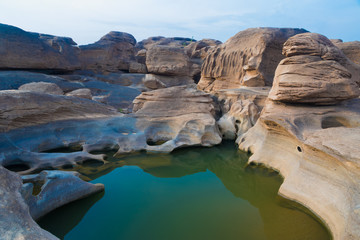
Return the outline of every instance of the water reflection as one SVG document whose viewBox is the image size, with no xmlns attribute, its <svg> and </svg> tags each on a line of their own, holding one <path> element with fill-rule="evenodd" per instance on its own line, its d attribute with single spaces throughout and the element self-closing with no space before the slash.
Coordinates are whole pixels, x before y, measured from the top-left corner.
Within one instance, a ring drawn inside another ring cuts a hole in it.
<svg viewBox="0 0 360 240">
<path fill-rule="evenodd" d="M 276 173 L 260 167 L 247 166 L 248 153 L 237 151 L 233 143 L 226 143 L 219 146 L 210 148 L 190 148 L 178 150 L 170 154 L 149 154 L 141 153 L 114 158 L 112 153 L 108 153 L 107 163 L 102 166 L 80 166 L 76 169 L 86 178 L 105 183 L 106 192 L 104 201 L 108 202 L 101 207 L 104 208 L 116 201 L 111 207 L 118 206 L 119 201 L 124 207 L 131 206 L 127 210 L 117 213 L 128 219 L 116 220 L 125 225 L 134 217 L 133 224 L 147 230 L 147 234 L 133 233 L 128 228 L 133 226 L 128 224 L 126 229 L 108 235 L 106 239 L 137 239 L 141 238 L 152 239 L 206 239 L 230 239 L 244 239 L 255 240 L 259 239 L 282 240 L 312 239 L 316 240 L 330 239 L 327 231 L 313 218 L 303 212 L 298 210 L 296 205 L 277 196 L 277 192 L 282 181 L 281 177 Z M 55 215 L 68 213 L 67 218 L 72 218 L 72 208 L 83 208 L 81 218 L 90 206 L 84 207 L 83 203 L 74 204 L 70 209 L 64 208 L 40 221 L 50 223 L 42 226 L 62 238 L 74 227 L 75 223 L 65 227 L 62 233 L 60 229 L 53 230 L 49 227 L 54 220 L 59 218 Z M 138 172 L 127 171 L 123 166 L 135 166 L 157 178 L 140 175 L 134 177 Z M 166 225 L 166 230 L 162 228 L 163 235 L 154 230 L 157 224 Z M 195 230 L 189 226 L 195 218 L 198 223 Z M 176 203 L 167 210 L 164 206 L 170 202 Z M 146 192 L 146 202 L 138 200 Z M 171 209 L 174 220 L 167 212 Z M 225 187 L 229 191 L 233 197 L 227 195 Z M 170 226 L 165 224 L 169 221 L 174 221 Z M 175 225 L 183 229 L 171 229 Z M 122 194 L 121 198 L 117 198 L 117 194 Z M 112 194 L 107 200 L 107 194 Z M 169 180 L 176 178 L 176 182 Z M 192 200 L 186 199 L 193 196 Z M 217 184 L 220 178 L 221 184 Z M 77 239 L 70 237 L 71 233 L 68 239 Z"/>
</svg>

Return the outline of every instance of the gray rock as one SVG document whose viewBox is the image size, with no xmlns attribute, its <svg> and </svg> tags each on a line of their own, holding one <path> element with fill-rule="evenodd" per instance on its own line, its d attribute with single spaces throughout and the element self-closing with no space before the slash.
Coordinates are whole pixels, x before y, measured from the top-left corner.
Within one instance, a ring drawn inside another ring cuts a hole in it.
<svg viewBox="0 0 360 240">
<path fill-rule="evenodd" d="M 34 82 L 32 83 L 28 83 L 23 85 L 19 87 L 19 90 L 26 91 L 36 92 L 41 93 L 51 94 L 58 95 L 63 95 L 64 93 L 55 83 L 39 82 Z"/>
<path fill-rule="evenodd" d="M 92 99 L 92 97 L 91 90 L 87 88 L 80 88 L 82 89 L 78 89 L 70 92 L 66 94 L 66 96 L 70 96 L 82 98 L 88 99 Z"/>
</svg>

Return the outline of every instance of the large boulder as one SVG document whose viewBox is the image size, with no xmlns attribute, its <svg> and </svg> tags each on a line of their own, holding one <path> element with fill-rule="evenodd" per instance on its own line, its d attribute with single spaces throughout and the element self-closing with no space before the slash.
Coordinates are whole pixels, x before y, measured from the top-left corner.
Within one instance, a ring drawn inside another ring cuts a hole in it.
<svg viewBox="0 0 360 240">
<path fill-rule="evenodd" d="M 0 132 L 5 132 L 12 129 L 46 123 L 53 121 L 73 119 L 85 119 L 112 116 L 119 113 L 113 108 L 90 100 L 73 97 L 46 94 L 34 92 L 11 90 L 0 91 Z"/>
<path fill-rule="evenodd" d="M 35 33 L 27 32 L 19 28 L 4 24 L 0 24 L 0 69 L 29 69 L 61 71 L 71 71 L 79 68 L 80 64 L 78 58 L 79 49 L 71 38 L 59 37 Z"/>
<path fill-rule="evenodd" d="M 146 50 L 154 46 L 159 46 L 159 45 L 163 46 L 176 47 L 183 47 L 188 45 L 192 43 L 192 42 L 196 42 L 196 40 L 188 38 L 176 37 L 168 38 L 161 36 L 156 36 L 154 37 L 150 37 L 141 41 L 136 44 L 136 47 L 139 49 L 146 49 Z"/>
<path fill-rule="evenodd" d="M 334 45 L 336 45 L 350 60 L 359 65 L 360 65 L 360 41 L 344 42 L 340 41 L 334 42 L 333 40 Z"/>
<path fill-rule="evenodd" d="M 156 90 L 143 93 L 134 100 L 134 106 L 133 111 L 137 120 L 137 127 L 145 132 L 145 136 L 148 144 L 147 151 L 170 151 L 178 147 L 198 145 L 209 146 L 219 144 L 221 140 L 214 116 L 214 108 L 213 101 L 209 95 L 195 89 L 195 86 L 180 86 Z"/>
<path fill-rule="evenodd" d="M 19 90 L 26 91 L 36 92 L 50 94 L 59 95 L 63 95 L 64 93 L 61 88 L 58 87 L 55 83 L 39 82 L 31 82 L 33 83 L 28 83 L 23 85 L 19 87 Z"/>
<path fill-rule="evenodd" d="M 283 43 L 290 37 L 297 34 L 307 32 L 303 29 L 277 28 L 252 28 L 240 32 L 224 43 L 213 49 L 206 57 L 202 66 L 200 82 L 197 84 L 199 89 L 207 91 L 214 91 L 222 89 L 237 88 L 241 86 L 257 87 L 264 86 L 271 86 L 273 79 L 275 70 L 279 62 L 284 58 L 281 53 Z"/>
<path fill-rule="evenodd" d="M 223 42 L 213 39 L 203 39 L 198 41 L 192 42 L 185 47 L 187 53 L 191 59 L 199 59 L 203 60 L 207 56 L 207 52 L 212 48 L 217 46 L 221 44 Z"/>
<path fill-rule="evenodd" d="M 136 42 L 135 38 L 130 34 L 122 32 L 116 32 L 112 31 L 104 36 L 98 41 L 92 44 L 80 46 L 81 51 L 80 58 L 82 69 L 91 70 L 98 72 L 117 72 L 122 70 L 129 71 L 130 62 L 135 61 L 135 51 L 134 49 Z"/>
<path fill-rule="evenodd" d="M 277 101 L 292 103 L 299 103 L 320 104 L 324 105 L 335 104 L 344 100 L 358 97 L 360 93 L 359 88 L 351 74 L 346 68 L 350 62 L 341 51 L 324 36 L 316 33 L 304 33 L 292 37 L 284 44 L 283 53 L 287 58 L 281 61 L 276 70 L 273 87 L 269 95 L 270 99 Z"/>
<path fill-rule="evenodd" d="M 22 181 L 20 176 L 7 170 L 0 166 L 0 200 L 1 198 L 0 207 L 0 233 L 1 239 L 8 240 L 20 239 L 35 240 L 41 239 L 48 240 L 55 240 L 57 238 L 48 232 L 40 228 L 32 218 L 29 212 L 29 207 L 25 202 L 21 194 L 22 186 Z"/>
</svg>

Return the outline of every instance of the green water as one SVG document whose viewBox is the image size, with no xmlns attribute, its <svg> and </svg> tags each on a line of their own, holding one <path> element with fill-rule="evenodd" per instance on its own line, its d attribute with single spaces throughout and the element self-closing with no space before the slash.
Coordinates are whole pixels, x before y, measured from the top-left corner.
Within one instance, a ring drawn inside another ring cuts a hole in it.
<svg viewBox="0 0 360 240">
<path fill-rule="evenodd" d="M 73 203 L 56 210 L 39 221 L 41 226 L 62 239 L 148 240 L 190 240 L 194 239 L 219 240 L 241 239 L 246 240 L 321 240 L 330 239 L 328 231 L 313 217 L 298 209 L 296 205 L 279 197 L 277 193 L 282 180 L 276 173 L 260 167 L 245 166 L 249 155 L 238 151 L 233 144 L 225 144 L 211 148 L 191 148 L 179 150 L 169 154 L 138 154 L 115 159 L 109 152 L 108 164 L 100 166 L 85 166 L 75 169 L 94 182 L 105 183 L 105 192 Z"/>
</svg>

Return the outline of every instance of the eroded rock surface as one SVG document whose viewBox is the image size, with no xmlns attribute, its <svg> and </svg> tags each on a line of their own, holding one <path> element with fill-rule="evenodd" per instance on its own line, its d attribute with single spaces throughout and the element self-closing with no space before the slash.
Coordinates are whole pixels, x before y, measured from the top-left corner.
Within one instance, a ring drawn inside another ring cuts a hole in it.
<svg viewBox="0 0 360 240">
<path fill-rule="evenodd" d="M 337 103 L 344 100 L 358 97 L 360 93 L 358 85 L 354 81 L 355 77 L 348 71 L 346 67 L 350 62 L 343 53 L 324 36 L 314 33 L 303 33 L 290 38 L 284 45 L 283 53 L 288 57 L 281 61 L 276 70 L 274 81 L 274 85 L 269 95 L 270 99 L 277 101 L 293 103 L 300 103 L 321 104 L 325 105 Z"/>
<path fill-rule="evenodd" d="M 58 87 L 55 83 L 39 82 L 31 82 L 33 83 L 28 83 L 20 86 L 18 90 L 27 91 L 42 93 L 58 95 L 63 95 L 64 93 L 61 88 Z"/>
<path fill-rule="evenodd" d="M 300 29 L 257 28 L 253 28 L 240 32 L 228 40 L 211 51 L 204 61 L 201 72 L 201 78 L 197 88 L 207 91 L 215 91 L 221 89 L 237 88 L 241 86 L 257 87 L 266 86 L 271 86 L 275 70 L 279 62 L 284 58 L 281 54 L 282 44 L 290 37 L 297 34 L 306 32 L 306 30 Z"/>
<path fill-rule="evenodd" d="M 350 60 L 359 65 L 360 65 L 360 41 L 345 42 L 339 41 L 337 42 L 333 42 Z"/>
<path fill-rule="evenodd" d="M 28 207 L 23 198 L 21 194 L 22 182 L 21 177 L 18 175 L 5 169 L 0 165 L 0 213 L 0 233 L 1 239 L 8 240 L 21 239 L 34 240 L 43 239 L 49 240 L 53 240 L 58 239 L 48 232 L 40 228 L 35 222 L 30 215 Z"/>
</svg>

